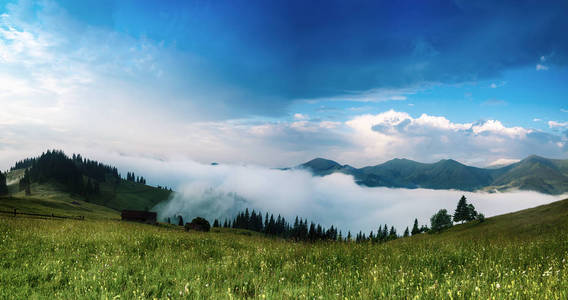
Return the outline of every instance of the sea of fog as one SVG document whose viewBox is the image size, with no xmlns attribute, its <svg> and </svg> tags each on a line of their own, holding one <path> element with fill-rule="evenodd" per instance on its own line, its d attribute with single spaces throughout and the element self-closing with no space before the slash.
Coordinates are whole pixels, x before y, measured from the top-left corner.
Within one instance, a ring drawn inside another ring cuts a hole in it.
<svg viewBox="0 0 568 300">
<path fill-rule="evenodd" d="M 238 212 L 248 208 L 284 216 L 291 223 L 296 215 L 328 227 L 332 225 L 337 226 L 345 233 L 348 229 L 353 233 L 361 230 L 365 232 L 374 231 L 382 224 L 394 225 L 400 234 L 407 226 L 411 227 L 415 217 L 422 224 L 429 224 L 429 219 L 438 209 L 445 208 L 452 214 L 462 194 L 482 213 L 487 217 L 520 210 L 548 203 L 568 197 L 568 195 L 556 196 L 541 194 L 536 192 L 518 191 L 503 193 L 486 193 L 449 190 L 370 188 L 357 185 L 351 176 L 340 174 L 334 174 L 323 177 L 314 177 L 306 170 L 281 170 L 250 166 L 228 165 L 206 165 L 193 162 L 186 162 L 181 165 L 175 164 L 179 185 L 174 187 L 177 192 L 166 202 L 154 208 L 162 220 L 174 215 L 182 215 L 186 221 L 198 216 L 205 217 L 211 221 L 216 218 L 222 220 L 227 217 L 232 218 Z"/>
</svg>

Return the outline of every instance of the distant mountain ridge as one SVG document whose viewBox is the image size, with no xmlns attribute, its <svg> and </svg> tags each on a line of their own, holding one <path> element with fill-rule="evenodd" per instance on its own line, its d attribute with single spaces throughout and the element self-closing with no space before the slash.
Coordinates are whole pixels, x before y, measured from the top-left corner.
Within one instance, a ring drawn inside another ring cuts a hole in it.
<svg viewBox="0 0 568 300">
<path fill-rule="evenodd" d="M 341 173 L 352 175 L 358 184 L 371 187 L 419 188 L 438 189 L 454 189 L 468 191 L 484 190 L 489 191 L 503 191 L 515 189 L 537 191 L 543 193 L 556 195 L 568 192 L 568 160 L 550 159 L 534 155 L 532 155 L 516 163 L 496 168 L 481 168 L 468 166 L 451 159 L 441 160 L 435 163 L 422 163 L 411 160 L 395 158 L 379 165 L 357 168 L 347 165 L 342 165 L 334 161 L 322 158 L 317 158 L 296 167 L 309 170 L 316 176 L 324 176 L 336 173 Z"/>
</svg>

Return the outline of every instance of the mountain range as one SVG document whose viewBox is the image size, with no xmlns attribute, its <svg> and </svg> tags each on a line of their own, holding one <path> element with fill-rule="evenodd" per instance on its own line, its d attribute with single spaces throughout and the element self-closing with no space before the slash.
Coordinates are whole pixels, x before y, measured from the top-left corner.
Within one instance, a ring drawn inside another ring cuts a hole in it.
<svg viewBox="0 0 568 300">
<path fill-rule="evenodd" d="M 342 165 L 332 160 L 317 158 L 296 167 L 309 170 L 316 176 L 324 176 L 335 173 L 341 173 L 352 175 L 357 183 L 364 186 L 373 187 L 448 189 L 453 189 L 467 191 L 485 191 L 492 192 L 518 189 L 535 191 L 548 194 L 562 194 L 568 192 L 568 160 L 552 159 L 532 155 L 516 163 L 496 168 L 480 168 L 466 165 L 451 159 L 446 159 L 433 163 L 422 163 L 406 159 L 394 159 L 378 165 L 357 168 L 347 165 Z"/>
</svg>

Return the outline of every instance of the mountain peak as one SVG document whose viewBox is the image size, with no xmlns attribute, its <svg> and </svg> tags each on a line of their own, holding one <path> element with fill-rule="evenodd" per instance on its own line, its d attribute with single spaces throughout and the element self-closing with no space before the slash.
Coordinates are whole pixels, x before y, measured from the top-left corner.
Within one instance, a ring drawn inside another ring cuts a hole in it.
<svg viewBox="0 0 568 300">
<path fill-rule="evenodd" d="M 525 161 L 536 161 L 549 160 L 545 158 L 534 154 L 533 154 L 531 155 L 530 155 L 524 159 L 522 160 Z"/>
<path fill-rule="evenodd" d="M 327 159 L 323 158 L 315 158 L 301 165 L 303 167 L 307 167 L 312 169 L 313 170 L 325 170 L 341 166 L 340 164 L 332 160 Z"/>
<path fill-rule="evenodd" d="M 447 165 L 450 166 L 454 166 L 463 165 L 463 164 L 453 159 L 443 159 L 439 161 L 435 164 Z"/>
</svg>

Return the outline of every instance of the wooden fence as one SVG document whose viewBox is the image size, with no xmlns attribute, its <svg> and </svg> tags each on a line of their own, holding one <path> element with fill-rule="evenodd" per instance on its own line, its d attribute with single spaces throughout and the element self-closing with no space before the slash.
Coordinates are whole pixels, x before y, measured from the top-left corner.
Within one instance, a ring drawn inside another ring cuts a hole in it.
<svg viewBox="0 0 568 300">
<path fill-rule="evenodd" d="M 34 213 L 18 212 L 16 208 L 12 211 L 4 211 L 0 210 L 0 214 L 4 214 L 11 215 L 15 217 L 19 215 L 28 216 L 39 217 L 43 217 L 57 219 L 67 219 L 84 220 L 84 216 L 59 216 L 52 213 L 53 214 L 40 214 Z"/>
</svg>

